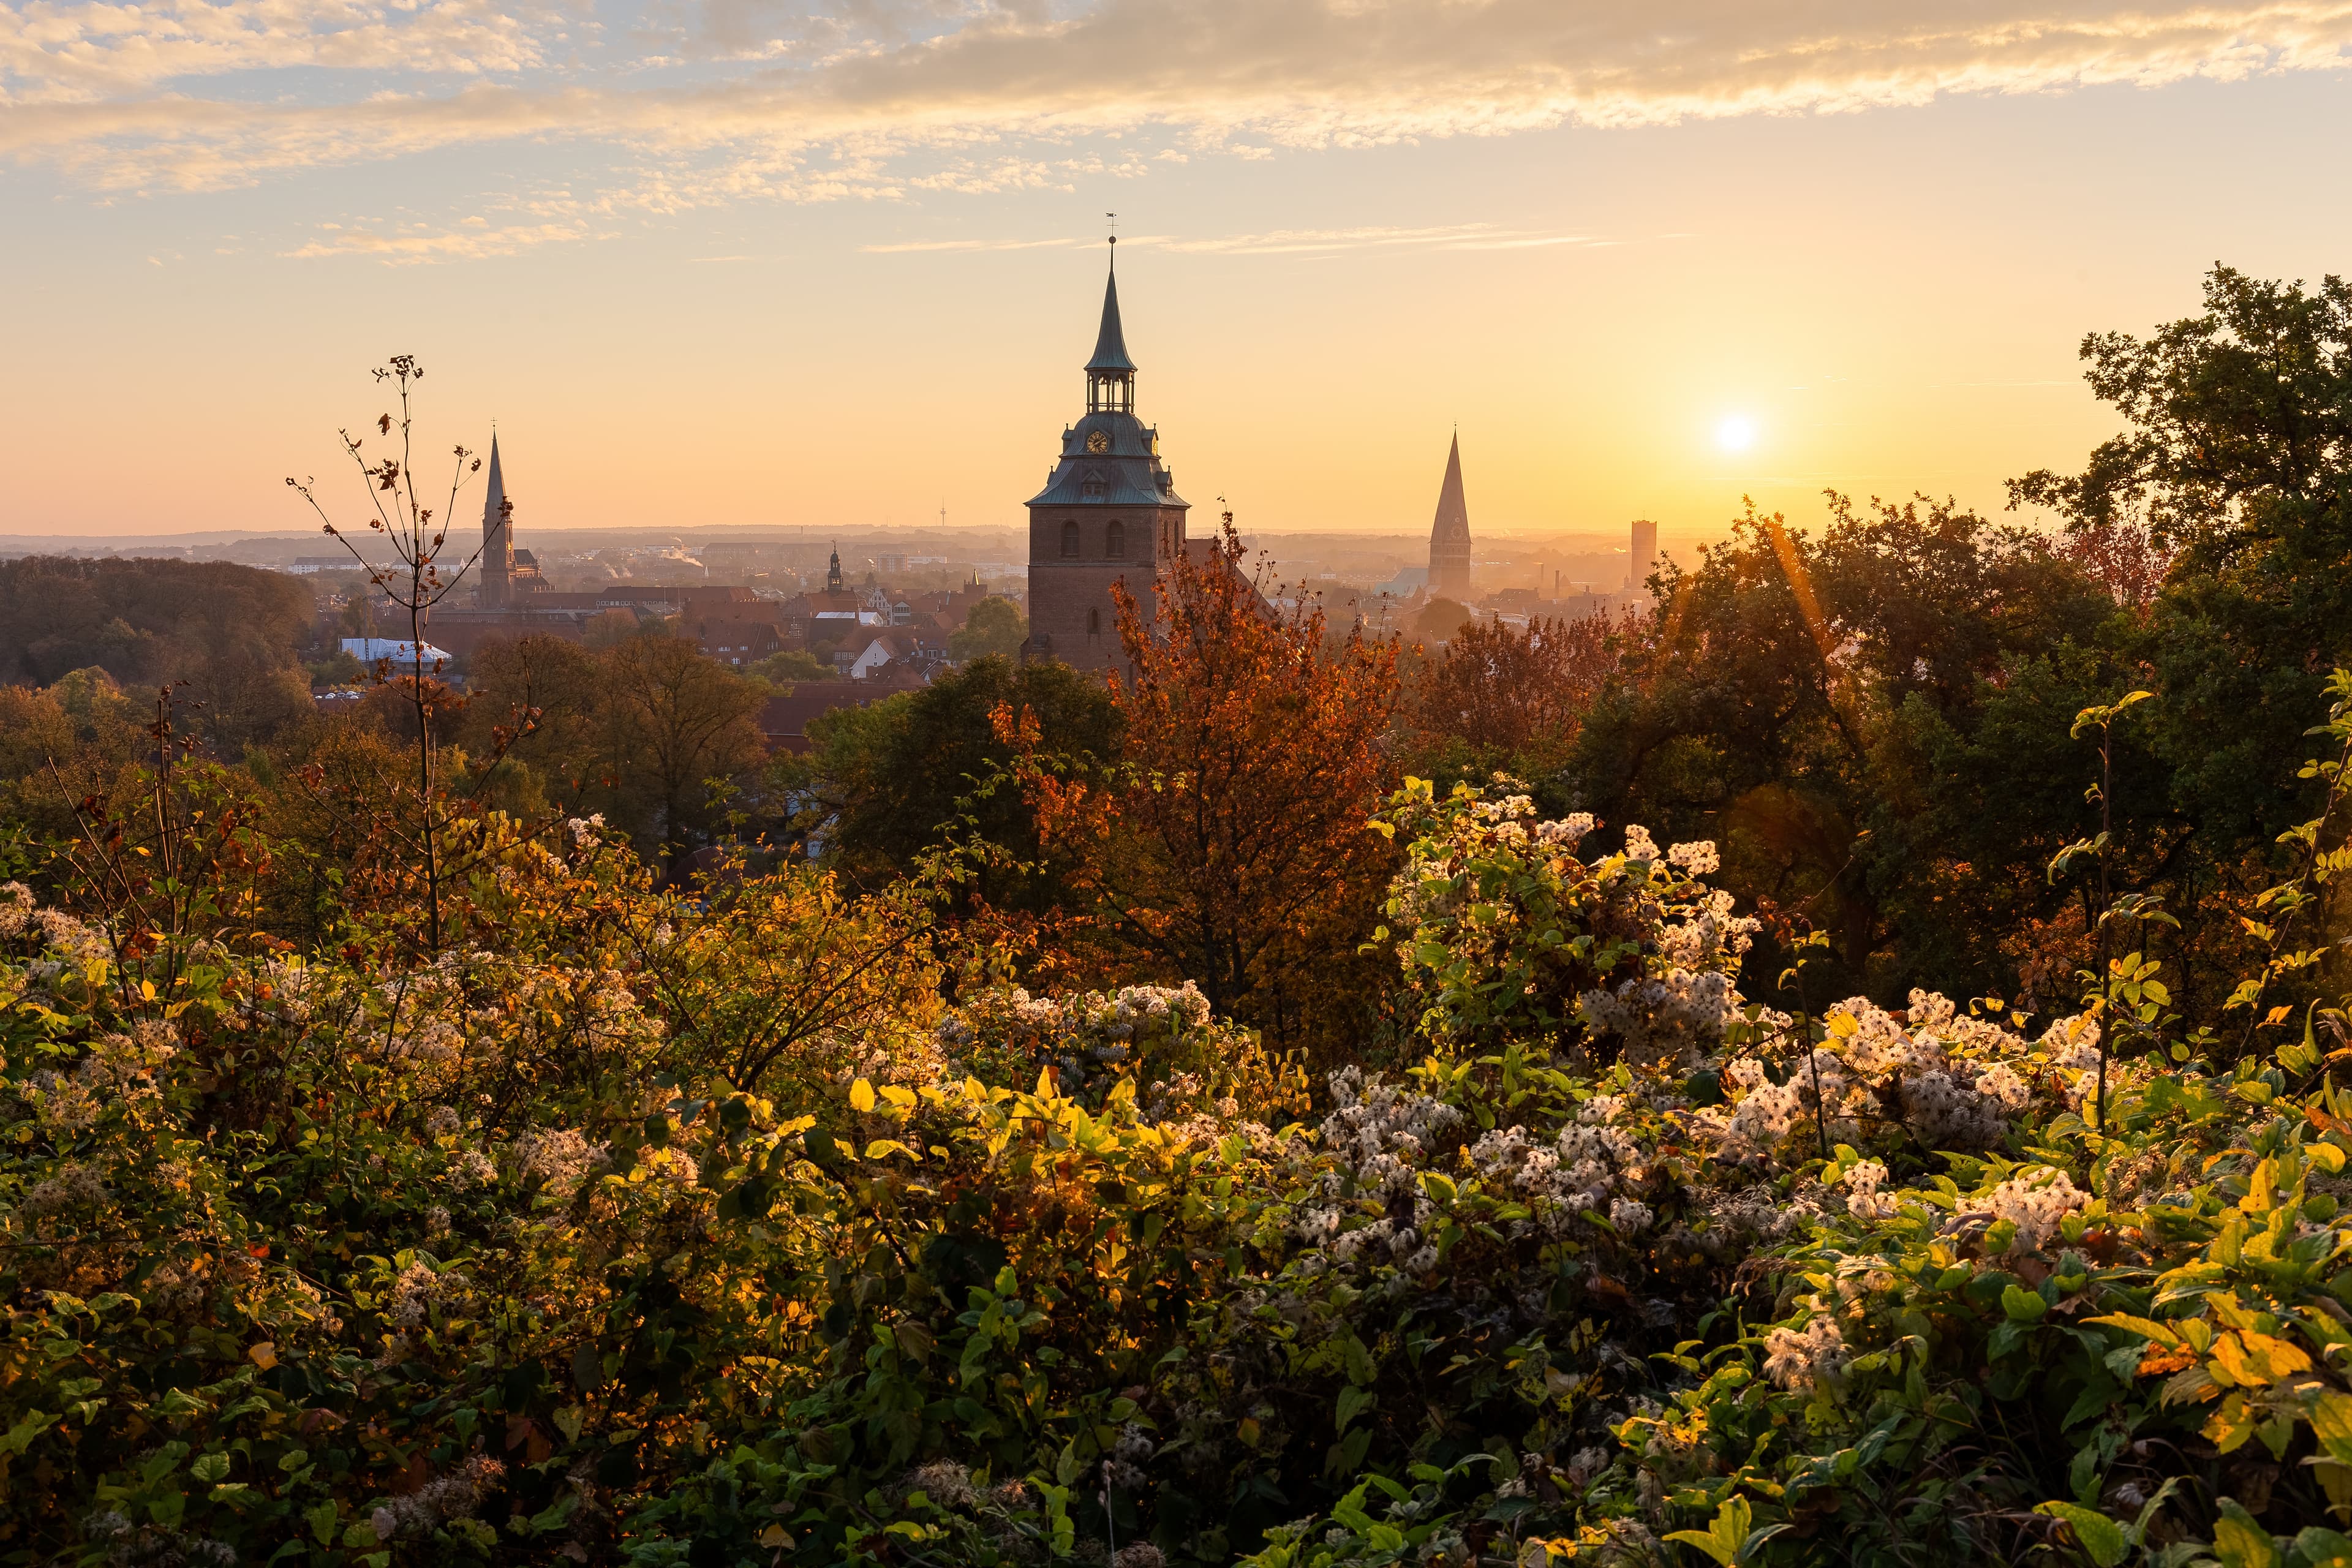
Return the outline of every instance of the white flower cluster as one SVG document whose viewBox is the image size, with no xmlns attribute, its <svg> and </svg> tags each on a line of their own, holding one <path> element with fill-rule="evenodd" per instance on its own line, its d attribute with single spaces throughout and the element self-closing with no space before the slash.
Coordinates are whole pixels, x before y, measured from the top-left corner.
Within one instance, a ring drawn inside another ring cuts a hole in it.
<svg viewBox="0 0 2352 1568">
<path fill-rule="evenodd" d="M 1689 876 L 1696 877 L 1710 874 L 1720 868 L 1720 859 L 1716 843 L 1711 840 L 1676 843 L 1667 851 L 1667 861 Z"/>
<path fill-rule="evenodd" d="M 444 1280 L 428 1266 L 421 1262 L 409 1265 L 396 1277 L 387 1302 L 386 1315 L 394 1324 L 403 1331 L 422 1327 L 426 1321 L 431 1302 L 441 1294 Z"/>
<path fill-rule="evenodd" d="M 141 1020 L 129 1034 L 109 1033 L 91 1042 L 88 1053 L 74 1068 L 74 1079 L 86 1090 L 90 1119 L 109 1105 L 156 1100 L 160 1093 L 156 1077 L 178 1052 L 177 1037 L 168 1024 Z M 66 1110 L 63 1100 L 54 1108 L 58 1113 Z"/>
<path fill-rule="evenodd" d="M 610 1165 L 610 1157 L 604 1145 L 592 1143 L 574 1128 L 528 1131 L 509 1143 L 507 1150 L 526 1180 L 539 1181 L 543 1191 L 560 1200 L 571 1196 L 588 1177 Z"/>
<path fill-rule="evenodd" d="M 1623 1234 L 1645 1229 L 1654 1217 L 1647 1206 L 1631 1198 L 1612 1197 L 1621 1179 L 1642 1160 L 1642 1149 L 1631 1134 L 1613 1123 L 1623 1112 L 1623 1101 L 1617 1096 L 1598 1095 L 1582 1104 L 1576 1118 L 1547 1143 L 1522 1126 L 1493 1129 L 1483 1134 L 1468 1150 L 1469 1160 L 1490 1187 L 1522 1200 L 1546 1235 L 1559 1236 L 1584 1212 L 1608 1210 L 1612 1225 Z M 1514 1233 L 1525 1231 L 1528 1222 L 1514 1222 Z"/>
<path fill-rule="evenodd" d="M 1872 1220 L 1890 1218 L 1899 1210 L 1899 1204 L 1893 1194 L 1882 1194 L 1880 1190 L 1888 1174 L 1887 1167 L 1877 1160 L 1863 1160 L 1844 1173 L 1843 1183 L 1848 1191 L 1847 1211 L 1858 1218 Z"/>
<path fill-rule="evenodd" d="M 1825 1311 L 1817 1311 L 1800 1331 L 1776 1326 L 1767 1335 L 1764 1372 L 1775 1384 L 1787 1390 L 1811 1390 L 1834 1380 L 1843 1373 L 1850 1354 L 1838 1323 Z"/>
<path fill-rule="evenodd" d="M 973 1506 L 980 1500 L 980 1494 L 972 1483 L 969 1468 L 953 1460 L 941 1458 L 908 1471 L 900 1483 L 907 1492 L 921 1491 L 931 1502 L 944 1508 L 966 1508 Z"/>
<path fill-rule="evenodd" d="M 1576 812 L 1564 818 L 1538 823 L 1533 835 L 1538 843 L 1566 850 L 1572 850 L 1599 826 L 1597 820 L 1591 813 Z"/>
<path fill-rule="evenodd" d="M 387 1545 L 403 1535 L 427 1531 L 445 1520 L 468 1517 L 505 1471 L 502 1462 L 479 1454 L 468 1457 L 457 1469 L 430 1480 L 407 1494 L 394 1498 L 373 1510 L 370 1520 L 378 1542 Z"/>
<path fill-rule="evenodd" d="M 1646 1062 L 1678 1061 L 1692 1067 L 1720 1045 L 1726 1026 L 1743 1005 L 1732 977 L 1741 957 L 1750 949 L 1756 921 L 1732 915 L 1733 896 L 1719 889 L 1703 893 L 1682 909 L 1681 918 L 1662 921 L 1655 929 L 1656 951 L 1664 972 L 1633 977 L 1611 990 L 1591 990 L 1579 997 L 1580 1013 L 1597 1032 L 1616 1035 L 1632 1058 Z M 1677 846 L 1677 852 L 1703 847 L 1711 857 L 1712 845 Z"/>
<path fill-rule="evenodd" d="M 112 959 L 112 946 L 104 934 L 59 909 L 37 907 L 28 887 L 18 880 L 0 885 L 0 940 L 37 936 L 45 949 L 58 953 L 73 967 Z M 54 977 L 58 965 L 42 966 L 44 979 Z"/>
<path fill-rule="evenodd" d="M 1459 1111 L 1432 1097 L 1405 1091 L 1375 1077 L 1368 1082 L 1359 1068 L 1350 1067 L 1332 1075 L 1329 1085 L 1336 1110 L 1320 1124 L 1321 1145 L 1335 1158 L 1294 1222 L 1301 1238 L 1343 1268 L 1388 1258 L 1413 1274 L 1428 1271 L 1437 1261 L 1436 1247 L 1423 1238 L 1435 1208 L 1423 1191 L 1418 1176 L 1438 1140 L 1463 1121 Z M 1383 1210 L 1380 1216 L 1352 1229 L 1343 1228 L 1349 1216 L 1369 1212 L 1368 1205 Z"/>
<path fill-rule="evenodd" d="M 2015 1236 L 2008 1249 L 2011 1253 L 2038 1249 L 2058 1233 L 2063 1218 L 2090 1203 L 2093 1195 L 2075 1187 L 2064 1172 L 2047 1166 L 2027 1168 L 1988 1193 L 1962 1197 L 1946 1226 L 1951 1231 L 1977 1228 L 1980 1224 L 2008 1221 L 2016 1226 Z"/>
<path fill-rule="evenodd" d="M 1697 1120 L 1734 1153 L 1769 1152 L 1791 1134 L 1818 1139 L 1816 1116 L 1825 1104 L 1830 1139 L 1855 1140 L 1896 1125 L 1929 1149 L 1970 1152 L 1996 1147 L 2007 1131 L 2009 1117 L 2028 1107 L 2032 1086 L 2017 1067 L 2032 1050 L 2020 1037 L 1983 1020 L 1959 1015 L 1948 998 L 1914 989 L 1906 1014 L 1899 1017 L 1858 996 L 1835 1004 L 1822 1015 L 1829 1034 L 1809 1055 L 1789 1065 L 1783 1083 L 1772 1084 L 1760 1060 L 1741 1057 L 1726 1063 L 1719 1076 L 1734 1108 L 1702 1111 Z"/>
<path fill-rule="evenodd" d="M 104 1204 L 111 1194 L 97 1169 L 80 1163 L 68 1163 L 59 1166 L 53 1174 L 26 1189 L 19 1205 L 26 1215 L 38 1215 L 94 1209 Z"/>
<path fill-rule="evenodd" d="M 1693 970 L 1677 966 L 1662 975 L 1643 976 L 1624 981 L 1612 991 L 1592 990 L 1579 997 L 1581 1016 L 1596 1032 L 1618 1036 L 1629 1058 L 1642 1062 L 1683 1061 L 1693 1063 L 1721 1041 L 1724 1026 L 1739 1006 L 1739 997 L 1730 976 L 1719 972 Z"/>
</svg>

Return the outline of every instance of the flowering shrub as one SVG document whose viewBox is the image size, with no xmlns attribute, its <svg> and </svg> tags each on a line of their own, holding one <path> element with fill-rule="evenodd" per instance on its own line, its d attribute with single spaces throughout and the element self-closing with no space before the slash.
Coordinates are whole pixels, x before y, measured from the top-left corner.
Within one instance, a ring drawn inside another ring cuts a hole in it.
<svg viewBox="0 0 2352 1568">
<path fill-rule="evenodd" d="M 2045 1023 L 1918 990 L 1896 1011 L 1859 997 L 1792 1017 L 1739 994 L 1749 926 L 1707 882 L 1713 849 L 1538 818 L 1524 797 L 1412 784 L 1383 819 L 1406 846 L 1385 933 L 1424 1046 L 1399 1071 L 1345 1067 L 1317 1087 L 1185 985 L 1033 996 L 909 892 L 856 899 L 804 867 L 666 896 L 593 831 L 482 833 L 472 889 L 450 921 L 482 939 L 424 955 L 359 923 L 307 955 L 231 927 L 150 938 L 0 889 L 0 1556 L 13 1561 L 829 1564 L 1646 1564 L 2053 1559 L 2306 1568 L 2352 1557 L 2352 1110 L 2324 1044 L 2342 1010 L 2273 1008 L 2272 988 L 2326 969 L 2280 917 L 2242 1052 L 2169 1029 L 2148 958 L 2119 957 L 2076 1016 Z M 2287 910 L 2320 909 L 2349 858 L 2315 826 Z"/>
</svg>

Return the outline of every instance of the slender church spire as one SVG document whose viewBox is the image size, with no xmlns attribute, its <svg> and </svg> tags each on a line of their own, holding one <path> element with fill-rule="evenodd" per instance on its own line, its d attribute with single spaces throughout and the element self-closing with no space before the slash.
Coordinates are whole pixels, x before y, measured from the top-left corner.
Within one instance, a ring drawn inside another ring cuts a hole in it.
<svg viewBox="0 0 2352 1568">
<path fill-rule="evenodd" d="M 1132 373 L 1137 368 L 1129 356 L 1124 341 L 1117 289 L 1114 247 L 1106 289 L 1097 342 L 1091 358 L 1086 367 L 1089 372 L 1110 371 Z"/>
<path fill-rule="evenodd" d="M 478 600 L 486 606 L 503 606 L 511 596 L 514 563 L 511 531 L 511 508 L 505 490 L 498 438 L 494 429 L 487 481 L 483 522 L 484 544 L 479 565 Z"/>
<path fill-rule="evenodd" d="M 1098 338 L 1092 356 L 1086 366 L 1088 412 L 1133 413 L 1135 367 L 1125 346 L 1117 290 L 1114 236 Z"/>
<path fill-rule="evenodd" d="M 1453 440 L 1432 530 L 1430 561 L 1430 591 L 1434 595 L 1465 600 L 1470 593 L 1472 543 L 1462 472 L 1457 432 Z"/>
</svg>

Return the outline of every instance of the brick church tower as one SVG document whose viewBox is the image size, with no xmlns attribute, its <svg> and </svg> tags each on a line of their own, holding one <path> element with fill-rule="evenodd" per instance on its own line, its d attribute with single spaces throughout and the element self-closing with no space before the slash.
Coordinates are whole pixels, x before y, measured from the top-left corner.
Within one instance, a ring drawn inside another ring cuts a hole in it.
<svg viewBox="0 0 2352 1568">
<path fill-rule="evenodd" d="M 1116 287 L 1115 250 L 1097 345 L 1086 367 L 1087 412 L 1064 432 L 1060 456 L 1045 489 L 1030 500 L 1029 603 L 1030 636 L 1024 658 L 1057 658 L 1079 669 L 1102 670 L 1122 660 L 1111 586 L 1123 579 L 1147 616 L 1151 612 L 1154 575 L 1185 549 L 1185 502 L 1172 491 L 1172 474 L 1159 459 L 1157 429 L 1144 426 L 1134 413 L 1135 366 L 1126 350 Z"/>
</svg>

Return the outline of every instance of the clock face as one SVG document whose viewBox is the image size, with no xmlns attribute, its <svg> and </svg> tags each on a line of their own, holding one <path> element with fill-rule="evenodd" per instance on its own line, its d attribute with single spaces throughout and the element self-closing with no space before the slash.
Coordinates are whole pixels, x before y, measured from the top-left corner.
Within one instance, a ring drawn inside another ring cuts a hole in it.
<svg viewBox="0 0 2352 1568">
<path fill-rule="evenodd" d="M 1107 432 L 1098 429 L 1090 433 L 1086 440 L 1088 452 L 1099 454 L 1108 451 L 1111 442 Z"/>
</svg>

